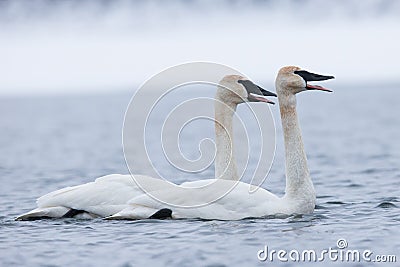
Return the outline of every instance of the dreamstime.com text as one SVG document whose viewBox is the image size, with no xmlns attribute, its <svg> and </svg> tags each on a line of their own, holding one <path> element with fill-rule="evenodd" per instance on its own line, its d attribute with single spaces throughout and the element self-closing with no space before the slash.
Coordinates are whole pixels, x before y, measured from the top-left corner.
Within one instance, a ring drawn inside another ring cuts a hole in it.
<svg viewBox="0 0 400 267">
<path fill-rule="evenodd" d="M 273 262 L 275 261 L 286 262 L 290 261 L 295 262 L 321 262 L 325 261 L 340 262 L 370 262 L 393 263 L 397 261 L 396 255 L 379 255 L 375 254 L 370 250 L 347 249 L 348 245 L 347 241 L 341 238 L 337 240 L 335 248 L 329 247 L 328 249 L 316 250 L 311 249 L 303 250 L 298 250 L 294 249 L 290 250 L 278 250 L 270 249 L 267 245 L 262 249 L 257 252 L 257 258 L 261 261 Z"/>
</svg>

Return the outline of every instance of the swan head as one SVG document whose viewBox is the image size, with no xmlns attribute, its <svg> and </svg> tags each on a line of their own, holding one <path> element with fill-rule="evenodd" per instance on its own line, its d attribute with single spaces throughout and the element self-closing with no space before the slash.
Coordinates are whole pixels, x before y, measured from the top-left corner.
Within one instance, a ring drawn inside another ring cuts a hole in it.
<svg viewBox="0 0 400 267">
<path fill-rule="evenodd" d="M 226 103 L 240 104 L 246 102 L 263 102 L 271 104 L 275 104 L 264 96 L 272 96 L 276 97 L 276 94 L 268 91 L 255 84 L 246 78 L 242 76 L 238 75 L 227 75 L 220 81 L 218 86 L 217 97 L 222 101 Z"/>
<path fill-rule="evenodd" d="M 308 82 L 315 81 L 321 81 L 325 80 L 334 79 L 334 76 L 328 76 L 312 73 L 295 66 L 287 66 L 280 69 L 277 76 L 276 81 L 277 94 L 296 94 L 303 91 L 310 90 L 317 90 L 329 92 L 333 92 L 331 90 L 318 85 L 307 84 Z"/>
</svg>

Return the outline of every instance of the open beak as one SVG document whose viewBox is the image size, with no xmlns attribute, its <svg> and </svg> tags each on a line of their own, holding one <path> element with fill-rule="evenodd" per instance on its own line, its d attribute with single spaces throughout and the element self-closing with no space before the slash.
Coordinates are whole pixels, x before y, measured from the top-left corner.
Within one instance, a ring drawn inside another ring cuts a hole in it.
<svg viewBox="0 0 400 267">
<path fill-rule="evenodd" d="M 275 104 L 274 102 L 270 100 L 265 97 L 261 96 L 251 93 L 250 93 L 248 97 L 248 100 L 251 102 L 264 102 L 270 104 Z"/>
<path fill-rule="evenodd" d="M 306 84 L 306 89 L 309 90 L 317 90 L 329 92 L 332 92 L 332 90 L 328 89 L 318 85 L 311 85 L 307 83 L 310 81 L 321 81 L 325 80 L 334 79 L 334 76 L 328 76 L 312 73 L 309 72 L 304 70 L 298 70 L 300 71 L 295 71 L 294 73 L 300 76 L 305 80 Z"/>
<path fill-rule="evenodd" d="M 263 102 L 271 104 L 275 104 L 274 102 L 266 98 L 265 96 L 272 96 L 276 97 L 277 95 L 274 93 L 266 90 L 255 84 L 249 80 L 238 80 L 238 83 L 240 83 L 244 86 L 247 91 L 248 95 L 248 100 L 252 102 Z"/>
</svg>

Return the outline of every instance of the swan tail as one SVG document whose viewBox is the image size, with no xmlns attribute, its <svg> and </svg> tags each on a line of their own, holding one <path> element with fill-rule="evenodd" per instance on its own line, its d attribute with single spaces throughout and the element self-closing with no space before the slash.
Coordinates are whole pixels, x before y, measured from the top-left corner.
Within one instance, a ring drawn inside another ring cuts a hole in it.
<svg viewBox="0 0 400 267">
<path fill-rule="evenodd" d="M 71 211 L 71 209 L 65 207 L 59 206 L 57 207 L 56 207 L 37 208 L 33 210 L 23 214 L 15 218 L 15 220 L 31 220 L 47 218 L 60 218 L 62 217 Z"/>
<path fill-rule="evenodd" d="M 31 211 L 21 215 L 15 218 L 16 221 L 31 220 L 45 219 L 54 218 L 67 218 L 88 219 L 92 219 L 99 218 L 99 215 L 82 210 L 74 209 L 61 206 L 55 207 L 37 208 Z"/>
<path fill-rule="evenodd" d="M 158 211 L 149 217 L 149 219 L 172 219 L 172 210 L 167 208 L 165 208 L 158 210 Z"/>
<path fill-rule="evenodd" d="M 111 220 L 128 220 L 149 219 L 165 219 L 172 218 L 172 210 L 166 208 L 160 209 L 156 209 L 148 207 L 140 206 L 132 206 L 126 208 L 115 214 L 107 217 L 104 219 Z"/>
</svg>

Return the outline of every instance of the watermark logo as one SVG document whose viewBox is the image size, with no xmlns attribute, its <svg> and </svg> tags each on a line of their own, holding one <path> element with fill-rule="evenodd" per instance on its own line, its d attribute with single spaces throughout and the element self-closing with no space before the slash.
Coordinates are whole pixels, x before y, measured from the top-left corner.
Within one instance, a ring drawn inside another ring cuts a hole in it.
<svg viewBox="0 0 400 267">
<path fill-rule="evenodd" d="M 214 127 L 217 123 L 226 135 L 226 147 L 229 151 L 223 161 L 223 170 L 220 175 L 230 175 L 231 167 L 236 166 L 238 179 L 245 177 L 250 184 L 249 193 L 258 189 L 267 176 L 273 161 L 275 149 L 275 125 L 269 105 L 265 103 L 256 104 L 245 101 L 238 106 L 238 110 L 223 98 L 216 99 L 215 95 L 220 81 L 225 75 L 235 75 L 246 76 L 233 68 L 220 64 L 205 62 L 193 62 L 170 67 L 155 75 L 144 83 L 134 94 L 125 114 L 123 132 L 123 146 L 125 159 L 132 178 L 145 193 L 158 201 L 172 206 L 183 207 L 177 196 L 186 195 L 194 195 L 198 197 L 186 198 L 184 207 L 196 207 L 207 205 L 221 198 L 234 188 L 235 183 L 224 184 L 225 180 L 214 179 L 214 167 L 217 163 L 218 147 Z M 209 182 L 178 184 L 176 177 L 186 177 L 180 180 L 192 181 L 210 179 Z M 217 113 L 214 108 L 217 102 L 227 112 L 233 115 Z M 237 93 L 234 89 L 224 85 L 224 89 Z M 204 177 L 203 172 L 209 173 L 208 177 Z"/>
<path fill-rule="evenodd" d="M 317 250 L 311 249 L 299 250 L 295 249 L 289 250 L 279 249 L 281 250 L 270 249 L 267 245 L 262 249 L 257 252 L 257 257 L 259 261 L 268 262 L 272 262 L 276 261 L 283 262 L 322 262 L 326 261 L 339 262 L 385 262 L 392 263 L 397 261 L 396 255 L 382 255 L 374 254 L 372 250 L 367 249 L 363 250 L 353 249 L 348 249 L 348 244 L 347 240 L 343 238 L 339 238 L 336 243 L 336 247 L 330 247 L 327 249 Z"/>
<path fill-rule="evenodd" d="M 339 238 L 337 241 L 337 247 L 340 249 L 344 249 L 348 247 L 348 244 L 346 240 L 342 238 Z"/>
</svg>

